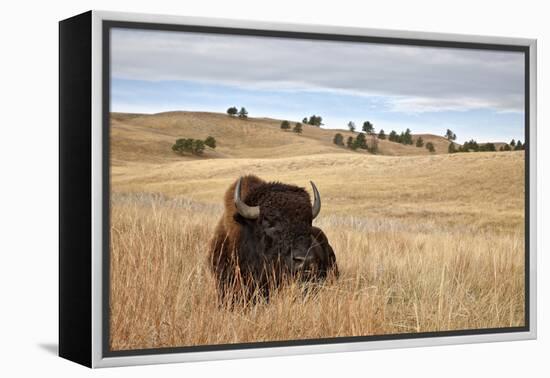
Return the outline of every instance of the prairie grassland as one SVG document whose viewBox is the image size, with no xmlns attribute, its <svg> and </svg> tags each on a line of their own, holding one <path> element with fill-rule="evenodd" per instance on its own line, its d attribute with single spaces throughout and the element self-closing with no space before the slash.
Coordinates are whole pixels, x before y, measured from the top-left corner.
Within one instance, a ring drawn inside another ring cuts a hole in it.
<svg viewBox="0 0 550 378">
<path fill-rule="evenodd" d="M 330 337 L 517 326 L 524 324 L 524 159 L 522 151 L 514 152 L 395 157 L 336 153 L 268 159 L 264 158 L 242 159 L 234 158 L 157 162 L 127 162 L 112 166 L 111 263 L 111 346 L 114 350 Z M 219 307 L 213 281 L 207 265 L 207 245 L 222 211 L 222 195 L 231 182 L 244 173 L 253 173 L 267 180 L 278 180 L 307 187 L 312 179 L 322 192 L 323 208 L 314 223 L 325 231 L 335 251 L 341 275 L 337 281 L 328 282 L 317 290 L 304 294 L 299 286 L 291 285 L 278 291 L 270 302 L 232 311 Z"/>
<path fill-rule="evenodd" d="M 291 157 L 330 153 L 337 154 L 350 154 L 349 149 L 337 146 L 333 142 L 334 135 L 338 132 L 346 139 L 350 136 L 356 137 L 358 133 L 339 129 L 327 129 L 303 124 L 303 131 L 300 135 L 290 131 L 285 132 L 280 129 L 281 120 L 266 118 L 249 118 L 244 120 L 218 113 L 180 111 L 146 115 L 113 113 L 111 119 L 112 163 L 117 164 L 128 162 L 144 162 L 165 163 L 169 161 L 198 160 L 192 156 L 178 156 L 172 152 L 171 147 L 176 139 L 186 137 L 205 139 L 209 134 L 217 140 L 217 149 L 207 149 L 202 158 L 254 158 Z M 383 155 L 403 156 L 420 155 L 430 155 L 428 149 L 391 142 L 387 140 L 379 140 L 379 153 Z M 413 136 L 415 141 L 417 136 L 422 136 L 425 143 L 433 142 L 436 154 L 447 153 L 449 141 L 440 136 L 424 134 Z M 364 155 L 365 151 L 357 150 L 353 155 Z M 367 136 L 368 142 L 372 142 L 372 136 Z"/>
</svg>

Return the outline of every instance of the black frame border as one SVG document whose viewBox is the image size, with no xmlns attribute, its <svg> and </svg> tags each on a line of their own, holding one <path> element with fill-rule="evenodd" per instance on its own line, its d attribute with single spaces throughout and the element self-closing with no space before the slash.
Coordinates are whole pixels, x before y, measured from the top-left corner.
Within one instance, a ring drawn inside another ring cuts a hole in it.
<svg viewBox="0 0 550 378">
<path fill-rule="evenodd" d="M 530 46 L 494 43 L 464 42 L 411 38 L 367 36 L 356 35 L 240 28 L 140 22 L 108 20 L 102 20 L 102 159 L 103 197 L 102 208 L 103 212 L 102 227 L 103 234 L 102 247 L 102 357 L 117 357 L 232 350 L 242 349 L 270 348 L 392 340 L 430 338 L 526 332 L 530 332 L 530 169 Z M 109 344 L 110 334 L 110 118 L 110 51 L 110 32 L 113 28 L 204 33 L 243 36 L 252 36 L 331 41 L 371 43 L 412 46 L 523 52 L 525 57 L 524 102 L 525 177 L 525 241 L 524 272 L 525 284 L 524 327 L 489 328 L 426 332 L 310 339 L 190 346 L 121 350 L 110 350 Z"/>
<path fill-rule="evenodd" d="M 59 210 L 58 293 L 59 297 L 58 310 L 59 314 L 58 327 L 59 356 L 88 367 L 92 367 L 92 271 L 91 267 L 92 251 L 92 158 L 92 141 L 90 136 L 92 128 L 92 104 L 91 100 L 92 76 L 92 12 L 88 11 L 59 22 L 59 67 L 59 98 L 59 140 L 59 166 Z"/>
</svg>

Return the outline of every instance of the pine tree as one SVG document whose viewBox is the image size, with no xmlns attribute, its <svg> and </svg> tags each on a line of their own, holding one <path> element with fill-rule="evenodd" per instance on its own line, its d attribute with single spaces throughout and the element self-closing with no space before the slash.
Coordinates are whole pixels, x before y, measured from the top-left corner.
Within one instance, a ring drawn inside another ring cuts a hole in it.
<svg viewBox="0 0 550 378">
<path fill-rule="evenodd" d="M 246 109 L 243 107 L 242 106 L 238 114 L 239 119 L 240 118 L 245 119 L 248 117 L 248 113 Z"/>
<path fill-rule="evenodd" d="M 286 131 L 287 130 L 291 128 L 289 127 L 291 127 L 289 122 L 285 120 L 281 122 L 280 128 Z"/>
<path fill-rule="evenodd" d="M 346 144 L 348 148 L 353 149 L 355 149 L 354 142 L 354 138 L 350 136 L 349 138 L 348 136 L 347 142 Z"/>
<path fill-rule="evenodd" d="M 408 145 L 412 145 L 413 143 L 411 132 L 411 131 L 408 127 L 405 132 L 402 134 L 402 138 L 401 143 Z"/>
<path fill-rule="evenodd" d="M 307 117 L 303 119 L 303 123 L 319 127 L 322 125 L 322 117 L 320 116 L 312 115 L 308 121 Z"/>
<path fill-rule="evenodd" d="M 480 146 L 479 145 L 475 140 L 471 139 L 470 141 L 464 142 L 463 148 L 463 152 L 467 152 L 472 151 L 477 152 L 480 150 Z"/>
<path fill-rule="evenodd" d="M 522 150 L 523 148 L 523 146 L 521 140 L 518 140 L 514 149 L 515 150 Z"/>
<path fill-rule="evenodd" d="M 185 153 L 189 153 L 197 155 L 201 155 L 205 148 L 205 142 L 201 140 L 189 138 L 183 138 L 176 140 L 176 143 L 172 147 L 173 151 L 182 155 Z"/>
<path fill-rule="evenodd" d="M 383 140 L 386 139 L 386 136 L 383 129 L 381 129 L 378 135 L 378 138 Z"/>
<path fill-rule="evenodd" d="M 374 128 L 373 124 L 369 121 L 365 121 L 363 124 L 362 129 L 362 131 L 369 135 L 373 133 L 374 132 Z"/>
<path fill-rule="evenodd" d="M 486 150 L 488 151 L 492 151 L 492 152 L 496 151 L 496 145 L 495 147 L 494 143 L 487 143 L 486 146 Z"/>
<path fill-rule="evenodd" d="M 235 116 L 238 112 L 238 109 L 237 108 L 233 106 L 233 107 L 228 108 L 227 110 L 227 114 L 231 116 Z"/>
<path fill-rule="evenodd" d="M 214 149 L 216 148 L 216 141 L 214 137 L 210 136 L 209 136 L 205 139 L 204 143 L 205 145 L 210 147 Z"/>
<path fill-rule="evenodd" d="M 334 135 L 333 142 L 333 143 L 337 145 L 342 146 L 344 145 L 344 139 L 342 134 L 341 133 L 337 133 Z"/>
<path fill-rule="evenodd" d="M 172 145 L 172 150 L 177 153 L 181 155 L 185 152 L 184 149 L 184 144 L 186 140 L 187 139 L 177 139 L 175 143 L 175 144 Z"/>
<path fill-rule="evenodd" d="M 302 124 L 300 123 L 296 123 L 293 129 L 293 133 L 294 132 L 299 134 L 302 133 Z"/>
<path fill-rule="evenodd" d="M 354 142 L 354 144 L 356 148 L 367 149 L 367 144 L 366 137 L 364 133 L 359 133 L 356 138 Z"/>
<path fill-rule="evenodd" d="M 445 136 L 449 141 L 452 141 L 456 140 L 456 134 L 454 133 L 449 129 L 447 129 Z"/>
<path fill-rule="evenodd" d="M 200 155 L 202 154 L 205 148 L 205 144 L 204 141 L 196 139 L 197 140 L 193 140 L 192 146 L 193 152 L 193 154 Z"/>
</svg>

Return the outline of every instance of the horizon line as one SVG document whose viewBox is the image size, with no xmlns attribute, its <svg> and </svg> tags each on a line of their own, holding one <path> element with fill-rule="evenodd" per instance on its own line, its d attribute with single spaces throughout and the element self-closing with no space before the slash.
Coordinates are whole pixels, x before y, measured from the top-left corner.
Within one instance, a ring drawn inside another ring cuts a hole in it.
<svg viewBox="0 0 550 378">
<path fill-rule="evenodd" d="M 121 114 L 145 115 L 150 116 L 172 113 L 205 113 L 225 116 L 233 118 L 238 118 L 238 116 L 232 116 L 224 112 L 219 112 L 204 110 L 183 110 L 169 110 L 157 112 L 153 112 L 117 111 L 111 111 L 108 113 L 112 114 L 116 113 Z M 274 118 L 267 116 L 260 116 L 254 117 L 248 115 L 246 119 L 268 119 L 278 121 L 287 121 L 296 123 L 300 123 L 303 125 L 321 128 L 328 131 L 328 130 L 352 132 L 348 129 L 344 128 L 330 128 L 312 125 L 301 121 L 296 121 L 289 119 L 284 119 Z M 411 135 L 428 135 L 442 138 L 448 140 L 444 135 L 435 134 L 430 132 L 413 132 L 410 128 L 406 127 L 405 130 L 399 130 L 403 132 L 407 129 L 411 130 Z M 479 141 L 473 138 L 465 138 L 465 142 L 469 142 L 471 140 L 484 144 L 493 143 L 500 143 L 509 144 L 509 142 L 503 141 Z M 391 131 L 395 131 L 399 134 L 398 130 L 393 129 L 388 132 L 382 128 L 384 131 L 387 137 Z M 361 130 L 353 132 L 357 134 L 362 133 L 367 134 Z M 463 144 L 453 140 L 452 143 L 459 145 Z M 519 138 L 513 138 L 515 142 L 522 140 Z M 380 131 L 370 134 L 371 135 L 378 135 Z M 358 125 L 356 129 L 360 129 Z"/>
</svg>

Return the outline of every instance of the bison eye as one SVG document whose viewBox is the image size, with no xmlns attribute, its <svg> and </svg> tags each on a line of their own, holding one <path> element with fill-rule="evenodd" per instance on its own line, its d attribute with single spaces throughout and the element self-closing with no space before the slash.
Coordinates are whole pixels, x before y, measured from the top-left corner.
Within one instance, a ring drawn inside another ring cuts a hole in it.
<svg viewBox="0 0 550 378">
<path fill-rule="evenodd" d="M 305 257 L 299 256 L 293 256 L 293 258 L 294 262 L 301 263 L 305 261 Z"/>
</svg>

